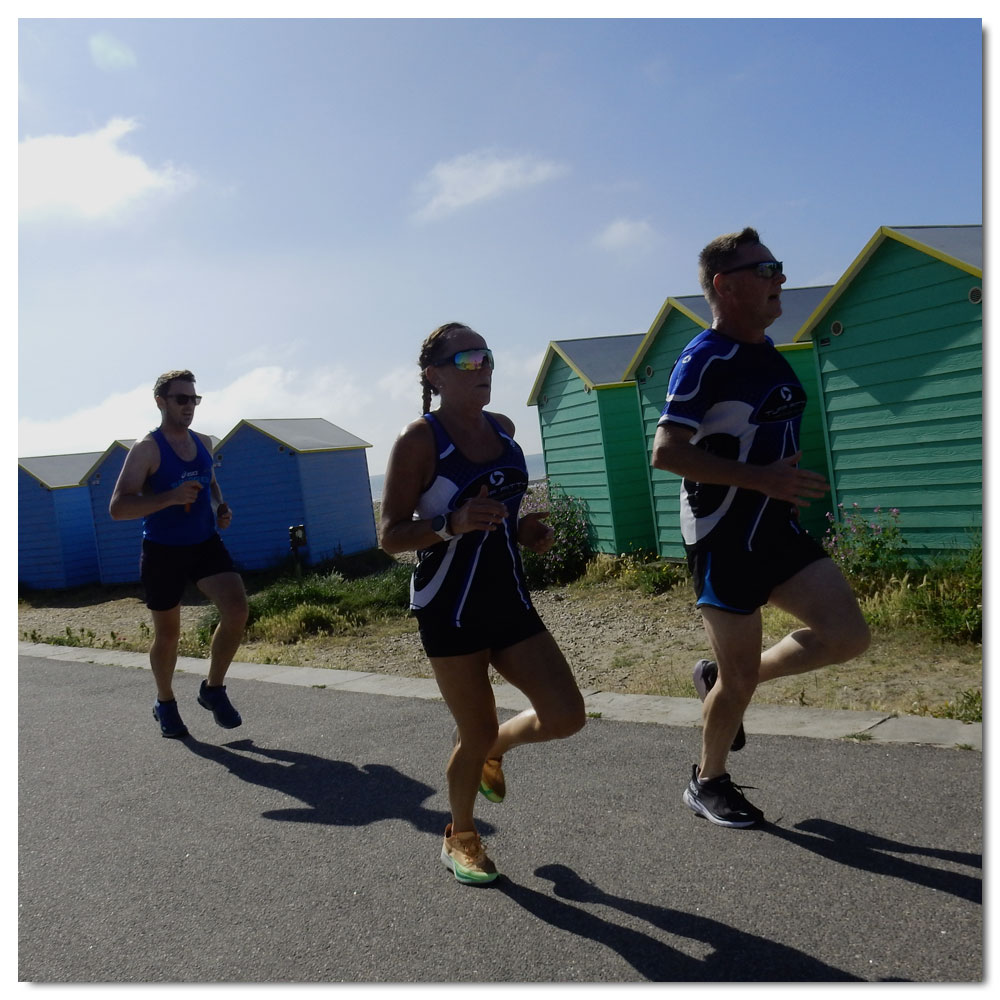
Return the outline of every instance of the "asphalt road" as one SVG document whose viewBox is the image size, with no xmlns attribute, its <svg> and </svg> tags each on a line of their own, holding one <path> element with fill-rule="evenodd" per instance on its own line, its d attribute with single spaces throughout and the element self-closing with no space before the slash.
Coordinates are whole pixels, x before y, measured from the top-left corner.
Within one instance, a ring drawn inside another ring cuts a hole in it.
<svg viewBox="0 0 1000 1000">
<path fill-rule="evenodd" d="M 194 701 L 200 677 L 178 673 L 175 688 L 191 738 L 162 740 L 151 714 L 153 689 L 149 671 L 21 655 L 19 662 L 19 980 L 39 983 L 818 982 L 884 981 L 975 982 L 983 978 L 982 853 L 982 754 L 971 750 L 750 733 L 748 747 L 731 761 L 732 774 L 771 821 L 759 830 L 725 830 L 694 817 L 679 798 L 700 745 L 697 728 L 595 719 L 569 741 L 516 749 L 505 760 L 508 801 L 476 806 L 482 832 L 503 876 L 489 889 L 459 885 L 437 859 L 448 811 L 442 774 L 453 724 L 442 702 L 231 678 L 229 693 L 246 720 L 240 730 L 224 731 Z"/>
</svg>

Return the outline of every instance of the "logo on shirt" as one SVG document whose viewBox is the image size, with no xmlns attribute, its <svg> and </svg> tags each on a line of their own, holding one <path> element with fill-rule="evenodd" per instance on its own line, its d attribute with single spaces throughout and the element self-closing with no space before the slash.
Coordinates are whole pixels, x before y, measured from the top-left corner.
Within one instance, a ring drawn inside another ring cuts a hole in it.
<svg viewBox="0 0 1000 1000">
<path fill-rule="evenodd" d="M 799 384 L 782 384 L 773 388 L 754 412 L 752 419 L 754 423 L 766 423 L 791 420 L 801 415 L 805 408 L 807 399 L 805 392 Z"/>
</svg>

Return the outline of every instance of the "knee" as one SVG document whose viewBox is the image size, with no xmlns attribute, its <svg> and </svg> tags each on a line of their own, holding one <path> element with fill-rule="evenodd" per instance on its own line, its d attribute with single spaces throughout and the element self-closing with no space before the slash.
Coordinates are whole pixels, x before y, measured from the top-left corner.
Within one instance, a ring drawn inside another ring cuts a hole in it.
<svg viewBox="0 0 1000 1000">
<path fill-rule="evenodd" d="M 222 603 L 218 606 L 220 625 L 229 628 L 245 628 L 249 615 L 249 609 L 247 600 L 245 596 L 241 596 Z"/>
<path fill-rule="evenodd" d="M 571 704 L 562 706 L 557 710 L 551 710 L 538 718 L 545 738 L 550 739 L 565 739 L 579 732 L 584 726 L 586 722 L 586 714 L 582 695 Z"/>
<path fill-rule="evenodd" d="M 499 724 L 494 720 L 492 723 L 480 725 L 471 730 L 461 730 L 456 748 L 456 753 L 466 753 L 480 758 L 485 762 L 489 750 L 495 745 L 498 735 Z"/>
<path fill-rule="evenodd" d="M 180 634 L 180 626 L 179 622 L 170 622 L 166 623 L 157 623 L 154 628 L 154 644 L 163 647 L 175 647 L 179 644 Z"/>
<path fill-rule="evenodd" d="M 834 648 L 838 658 L 835 662 L 845 662 L 862 654 L 870 647 L 872 638 L 870 628 L 862 617 L 850 631 L 840 636 Z"/>
</svg>

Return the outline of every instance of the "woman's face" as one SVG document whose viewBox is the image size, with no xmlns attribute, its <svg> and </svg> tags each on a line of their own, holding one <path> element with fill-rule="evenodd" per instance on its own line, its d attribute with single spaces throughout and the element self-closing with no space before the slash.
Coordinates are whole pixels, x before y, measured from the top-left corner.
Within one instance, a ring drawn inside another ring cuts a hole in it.
<svg viewBox="0 0 1000 1000">
<path fill-rule="evenodd" d="M 425 375 L 441 396 L 442 400 L 477 402 L 484 406 L 490 400 L 493 369 L 488 363 L 477 369 L 464 370 L 456 366 L 453 359 L 459 352 L 488 348 L 485 339 L 474 331 L 465 329 L 450 332 L 442 340 L 435 353 L 441 362 L 425 369 Z"/>
</svg>

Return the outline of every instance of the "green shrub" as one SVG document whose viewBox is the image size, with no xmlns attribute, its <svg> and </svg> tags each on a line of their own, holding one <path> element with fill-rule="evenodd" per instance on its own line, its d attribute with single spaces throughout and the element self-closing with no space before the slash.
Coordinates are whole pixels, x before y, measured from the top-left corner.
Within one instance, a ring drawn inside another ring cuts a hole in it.
<svg viewBox="0 0 1000 1000">
<path fill-rule="evenodd" d="M 634 590 L 649 596 L 664 593 L 688 579 L 688 574 L 685 566 L 662 561 L 653 553 L 638 552 L 616 556 L 599 552 L 588 563 L 581 582 L 591 585 L 614 581 L 625 589 Z"/>
<path fill-rule="evenodd" d="M 530 488 L 522 503 L 520 511 L 521 515 L 542 510 L 548 510 L 547 523 L 553 527 L 555 534 L 554 544 L 546 553 L 538 554 L 524 548 L 520 551 L 529 589 L 537 589 L 570 582 L 582 575 L 592 554 L 591 533 L 584 501 L 570 496 L 558 488 L 550 489 L 546 480 L 543 484 Z"/>
<path fill-rule="evenodd" d="M 342 634 L 381 615 L 405 612 L 409 604 L 410 567 L 393 563 L 392 568 L 366 576 L 346 580 L 339 572 L 331 571 L 282 578 L 249 597 L 248 633 L 277 642 L 289 642 L 307 634 Z M 218 622 L 218 612 L 212 606 L 203 615 L 198 627 L 198 639 L 206 644 Z"/>
<path fill-rule="evenodd" d="M 865 597 L 882 589 L 892 578 L 902 576 L 907 567 L 907 559 L 904 551 L 906 543 L 899 526 L 900 512 L 896 507 L 886 512 L 877 505 L 868 517 L 856 502 L 846 509 L 840 502 L 836 513 L 827 512 L 826 517 L 830 525 L 822 538 L 823 547 L 849 578 L 856 592 Z"/>
<path fill-rule="evenodd" d="M 980 643 L 982 639 L 982 541 L 978 538 L 972 548 L 933 558 L 922 570 L 905 573 L 888 581 L 882 589 L 863 598 L 862 606 L 869 623 L 880 627 L 915 627 L 929 633 L 936 639 L 959 643 Z"/>
<path fill-rule="evenodd" d="M 982 722 L 982 690 L 969 689 L 960 693 L 954 702 L 947 702 L 929 712 L 933 717 L 955 719 L 962 722 L 969 723 Z"/>
</svg>

